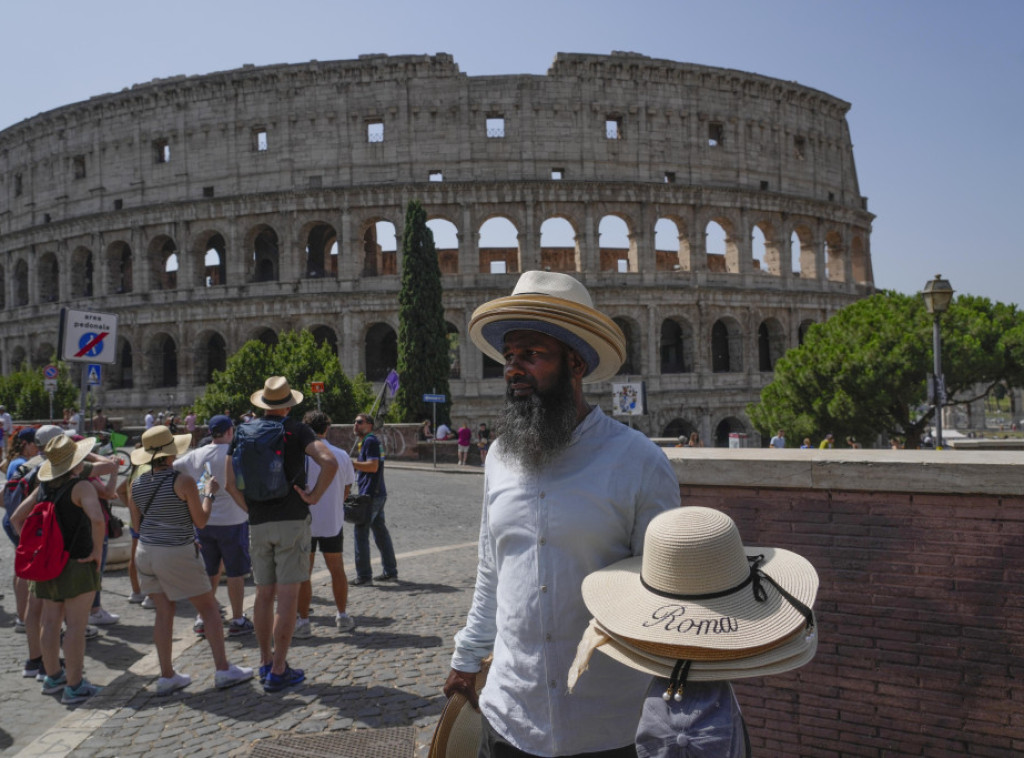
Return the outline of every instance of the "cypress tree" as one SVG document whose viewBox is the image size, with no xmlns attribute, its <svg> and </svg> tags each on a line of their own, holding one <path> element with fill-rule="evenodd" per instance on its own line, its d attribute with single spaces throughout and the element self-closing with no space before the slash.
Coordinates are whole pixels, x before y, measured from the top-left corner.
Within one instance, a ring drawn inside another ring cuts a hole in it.
<svg viewBox="0 0 1024 758">
<path fill-rule="evenodd" d="M 407 207 L 403 237 L 402 285 L 399 298 L 398 365 L 400 384 L 394 406 L 401 421 L 414 422 L 433 417 L 433 406 L 422 401 L 423 394 L 436 392 L 450 397 L 448 378 L 450 367 L 448 340 L 442 300 L 441 274 L 432 233 L 426 224 L 426 212 L 418 200 L 412 200 Z M 448 403 L 437 406 L 437 422 L 450 423 Z"/>
</svg>

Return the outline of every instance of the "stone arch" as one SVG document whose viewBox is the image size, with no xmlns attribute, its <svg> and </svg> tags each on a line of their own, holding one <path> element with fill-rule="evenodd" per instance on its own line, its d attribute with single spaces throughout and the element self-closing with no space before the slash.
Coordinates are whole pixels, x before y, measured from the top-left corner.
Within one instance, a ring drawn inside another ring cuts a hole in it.
<svg viewBox="0 0 1024 758">
<path fill-rule="evenodd" d="M 657 271 L 690 271 L 690 245 L 685 221 L 681 217 L 669 215 L 658 217 L 654 229 L 656 264 Z"/>
<path fill-rule="evenodd" d="M 736 226 L 731 219 L 723 215 L 715 215 L 708 220 L 704 227 L 705 241 L 705 249 L 708 271 L 712 273 L 739 273 L 739 249 L 736 241 L 735 230 Z"/>
<path fill-rule="evenodd" d="M 846 281 L 846 273 L 845 262 L 846 254 L 844 248 L 841 234 L 835 230 L 830 230 L 825 236 L 824 247 L 827 281 L 842 282 Z"/>
<path fill-rule="evenodd" d="M 436 216 L 429 219 L 426 223 L 432 234 L 437 255 L 439 267 L 442 274 L 457 274 L 459 270 L 459 233 L 457 225 L 448 218 L 440 216 Z"/>
<path fill-rule="evenodd" d="M 688 420 L 677 417 L 665 425 L 660 436 L 680 439 L 685 442 L 693 432 L 699 432 L 699 428 Z"/>
<path fill-rule="evenodd" d="M 29 305 L 29 271 L 27 262 L 22 258 L 18 258 L 14 265 L 14 307 L 23 307 Z"/>
<path fill-rule="evenodd" d="M 148 341 L 145 353 L 145 366 L 147 382 L 147 387 L 152 388 L 174 387 L 178 385 L 178 349 L 176 340 L 169 334 L 165 332 L 160 332 L 150 337 Z"/>
<path fill-rule="evenodd" d="M 314 221 L 306 224 L 299 237 L 303 240 L 305 259 L 305 278 L 336 278 L 338 273 L 338 258 L 339 252 L 337 230 L 331 225 L 322 221 Z"/>
<path fill-rule="evenodd" d="M 213 381 L 214 371 L 225 371 L 227 359 L 227 344 L 225 338 L 215 330 L 208 330 L 199 334 L 196 340 L 194 350 L 194 380 L 197 385 L 206 385 Z"/>
<path fill-rule="evenodd" d="M 540 224 L 540 247 L 541 265 L 544 270 L 563 272 L 577 272 L 581 270 L 580 261 L 579 238 L 577 227 L 570 218 L 564 215 L 555 215 L 547 218 Z"/>
<path fill-rule="evenodd" d="M 769 372 L 774 370 L 775 365 L 785 352 L 786 346 L 785 332 L 780 322 L 774 318 L 766 318 L 758 327 L 758 350 L 759 372 Z"/>
<path fill-rule="evenodd" d="M 860 284 L 870 284 L 872 280 L 870 258 L 867 252 L 864 240 L 860 235 L 854 235 L 851 240 L 850 247 L 850 255 L 852 274 L 855 283 Z"/>
<path fill-rule="evenodd" d="M 449 379 L 461 379 L 461 353 L 460 334 L 457 326 L 449 321 L 445 321 L 450 370 L 449 369 Z"/>
<path fill-rule="evenodd" d="M 360 236 L 362 243 L 362 277 L 370 277 L 397 274 L 397 227 L 395 223 L 388 219 L 381 217 L 376 217 L 367 221 L 363 227 Z"/>
<path fill-rule="evenodd" d="M 197 284 L 203 287 L 217 286 L 227 284 L 227 268 L 226 264 L 227 248 L 224 236 L 220 232 L 213 230 L 206 230 L 198 235 L 193 246 L 193 257 L 198 260 L 202 260 L 201 279 Z"/>
<path fill-rule="evenodd" d="M 108 287 L 107 291 L 112 294 L 124 294 L 133 292 L 133 253 L 129 243 L 118 240 L 111 243 L 107 248 L 106 256 Z"/>
<path fill-rule="evenodd" d="M 519 242 L 519 230 L 515 223 L 506 216 L 494 214 L 483 220 L 478 230 L 478 251 L 481 273 L 516 273 L 520 271 L 522 258 Z"/>
<path fill-rule="evenodd" d="M 599 267 L 601 271 L 609 271 L 623 273 L 638 272 L 638 267 L 636 240 L 633 229 L 625 216 L 618 213 L 612 213 L 604 216 L 600 219 L 598 226 Z"/>
<path fill-rule="evenodd" d="M 31 364 L 33 368 L 40 368 L 45 366 L 52 362 L 55 362 L 57 353 L 55 346 L 47 342 L 42 342 L 35 347 L 33 351 L 33 356 Z"/>
<path fill-rule="evenodd" d="M 781 251 L 776 230 L 770 222 L 763 220 L 755 223 L 751 230 L 751 242 L 755 270 L 759 270 L 766 275 L 781 276 L 782 272 L 781 259 Z"/>
<path fill-rule="evenodd" d="M 320 324 L 309 328 L 317 345 L 326 343 L 335 355 L 338 355 L 339 345 L 337 334 L 334 329 L 328 326 Z"/>
<path fill-rule="evenodd" d="M 397 335 L 391 325 L 383 322 L 378 322 L 370 325 L 366 332 L 364 343 L 365 375 L 369 381 L 384 381 L 389 371 L 397 366 L 398 355 L 397 344 Z"/>
<path fill-rule="evenodd" d="M 254 329 L 247 341 L 255 340 L 261 342 L 268 347 L 272 347 L 278 344 L 278 335 L 276 331 L 269 327 L 259 327 Z"/>
<path fill-rule="evenodd" d="M 815 323 L 814 320 L 806 319 L 800 322 L 798 329 L 798 344 L 802 346 L 809 330 Z"/>
<path fill-rule="evenodd" d="M 815 238 L 810 226 L 805 223 L 798 223 L 793 227 L 790 237 L 792 266 L 794 273 L 802 278 L 813 279 L 817 277 L 817 258 L 815 248 Z"/>
<path fill-rule="evenodd" d="M 38 258 L 37 269 L 38 303 L 50 303 L 57 302 L 60 298 L 60 286 L 59 265 L 56 254 L 52 252 L 46 252 Z"/>
<path fill-rule="evenodd" d="M 660 366 L 660 373 L 667 374 L 689 373 L 694 370 L 694 348 L 693 332 L 689 322 L 684 319 L 667 318 L 662 321 L 660 332 L 659 348 Z"/>
<path fill-rule="evenodd" d="M 748 434 L 748 428 L 742 420 L 733 416 L 727 416 L 719 421 L 715 427 L 713 441 L 713 446 L 717 448 L 725 448 L 729 447 L 729 434 Z"/>
<path fill-rule="evenodd" d="M 150 242 L 147 255 L 150 269 L 150 280 L 154 289 L 167 290 L 177 290 L 180 264 L 177 247 L 172 238 L 166 235 L 159 235 Z"/>
<path fill-rule="evenodd" d="M 70 280 L 71 298 L 93 297 L 94 293 L 94 264 L 92 251 L 86 247 L 80 246 L 73 251 L 71 258 L 71 275 Z"/>
<path fill-rule="evenodd" d="M 743 371 L 743 340 L 740 325 L 736 319 L 729 316 L 725 316 L 715 321 L 711 331 L 711 364 L 713 373 L 737 373 Z"/>
<path fill-rule="evenodd" d="M 279 238 L 277 233 L 270 225 L 262 224 L 253 228 L 247 235 L 248 247 L 252 249 L 250 277 L 253 282 L 259 282 L 280 281 L 280 259 Z"/>
<path fill-rule="evenodd" d="M 632 318 L 617 316 L 612 319 L 621 329 L 626 338 L 626 359 L 616 374 L 623 375 L 642 375 L 643 364 L 640 337 L 642 332 L 637 324 Z"/>
<path fill-rule="evenodd" d="M 133 352 L 131 343 L 125 336 L 119 336 L 117 342 L 116 362 L 110 366 L 107 372 L 107 386 L 112 389 L 130 389 L 134 386 L 133 369 Z"/>
<path fill-rule="evenodd" d="M 15 371 L 22 369 L 23 367 L 27 365 L 27 353 L 23 345 L 18 345 L 11 349 L 11 359 L 10 370 Z"/>
</svg>

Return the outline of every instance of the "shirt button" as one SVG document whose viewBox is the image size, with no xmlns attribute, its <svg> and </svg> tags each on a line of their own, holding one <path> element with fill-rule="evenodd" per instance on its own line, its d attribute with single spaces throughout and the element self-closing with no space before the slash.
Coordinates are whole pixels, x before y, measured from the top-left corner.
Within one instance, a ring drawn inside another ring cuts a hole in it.
<svg viewBox="0 0 1024 758">
<path fill-rule="evenodd" d="M 540 587 L 542 593 L 546 593 L 548 588 L 547 587 L 546 585 L 542 585 L 541 588 Z"/>
<path fill-rule="evenodd" d="M 540 496 L 541 499 L 543 499 L 546 497 L 546 493 L 542 491 L 539 496 Z"/>
<path fill-rule="evenodd" d="M 541 545 L 545 545 L 546 543 L 546 538 L 542 537 L 541 537 L 539 541 L 540 546 Z"/>
</svg>

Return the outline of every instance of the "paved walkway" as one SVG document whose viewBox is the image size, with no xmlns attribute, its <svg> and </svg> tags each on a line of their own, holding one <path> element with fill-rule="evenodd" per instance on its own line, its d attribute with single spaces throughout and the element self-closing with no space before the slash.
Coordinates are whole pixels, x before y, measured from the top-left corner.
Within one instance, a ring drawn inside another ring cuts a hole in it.
<svg viewBox="0 0 1024 758">
<path fill-rule="evenodd" d="M 482 485 L 481 468 L 391 463 L 388 471 L 389 501 L 385 511 L 398 555 L 400 582 L 351 589 L 348 609 L 359 625 L 352 633 L 337 633 L 328 575 L 320 558 L 314 573 L 313 638 L 293 641 L 290 663 L 307 671 L 305 684 L 277 694 L 265 694 L 257 682 L 222 691 L 213 687 L 213 665 L 207 644 L 191 633 L 192 607 L 181 602 L 175 625 L 175 667 L 193 676 L 192 686 L 168 697 L 156 697 L 154 687 L 159 671 L 151 640 L 153 612 L 126 603 L 130 589 L 126 570 L 108 571 L 104 579 L 104 606 L 122 616 L 119 624 L 103 628 L 100 637 L 87 642 L 87 677 L 106 688 L 95 699 L 77 708 L 62 707 L 57 698 L 41 695 L 36 681 L 20 677 L 26 638 L 11 631 L 0 640 L 0 681 L 5 695 L 0 700 L 0 750 L 19 756 L 141 756 L 155 750 L 161 754 L 201 756 L 249 756 L 257 741 L 289 736 L 357 734 L 357 730 L 380 730 L 413 726 L 416 737 L 415 757 L 423 758 L 444 701 L 440 689 L 448 671 L 454 633 L 461 627 L 471 599 L 476 567 L 476 542 Z M 254 638 L 227 639 L 229 660 L 257 668 L 260 659 Z M 10 631 L 14 618 L 13 594 L 6 579 L 0 621 Z M 6 577 L 12 574 L 13 550 L 7 541 L 0 550 L 0 569 Z M 346 530 L 346 568 L 352 576 L 351 530 Z M 246 608 L 251 611 L 253 588 L 247 587 Z M 374 732 L 360 732 L 369 745 Z M 218 598 L 226 603 L 226 590 L 220 589 Z"/>
</svg>

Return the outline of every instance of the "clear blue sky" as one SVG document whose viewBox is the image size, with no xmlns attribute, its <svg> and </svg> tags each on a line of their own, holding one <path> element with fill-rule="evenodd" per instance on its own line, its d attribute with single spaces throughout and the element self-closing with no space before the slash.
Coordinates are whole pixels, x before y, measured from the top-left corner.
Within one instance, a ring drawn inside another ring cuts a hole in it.
<svg viewBox="0 0 1024 758">
<path fill-rule="evenodd" d="M 293 1 L 180 0 L 175 3 L 104 0 L 93 2 L 6 2 L 1 17 L 5 33 L 0 49 L 0 129 L 49 109 L 159 77 L 201 74 L 242 66 L 354 58 L 363 53 L 407 54 L 449 52 L 467 75 L 545 73 L 556 52 L 604 53 L 623 49 L 661 58 L 739 69 L 809 85 L 852 103 L 849 118 L 861 190 L 876 218 L 871 241 L 876 286 L 912 294 L 939 272 L 959 291 L 1006 302 L 1024 303 L 1024 248 L 1018 219 L 1024 217 L 1024 3 L 1020 0 L 818 0 L 637 0 L 631 3 L 607 0 L 518 0 L 506 3 L 433 0 Z"/>
</svg>

